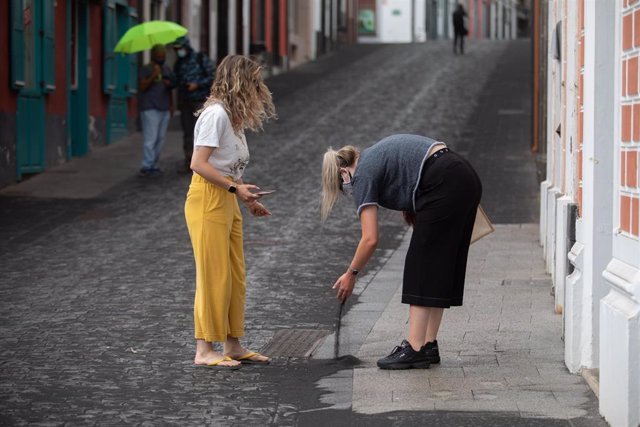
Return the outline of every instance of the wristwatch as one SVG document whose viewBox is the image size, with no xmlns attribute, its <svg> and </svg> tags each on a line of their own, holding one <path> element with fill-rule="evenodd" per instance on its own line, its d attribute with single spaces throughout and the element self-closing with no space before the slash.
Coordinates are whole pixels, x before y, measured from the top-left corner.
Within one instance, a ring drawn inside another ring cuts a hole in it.
<svg viewBox="0 0 640 427">
<path fill-rule="evenodd" d="M 236 191 L 237 189 L 235 185 L 231 184 L 228 188 L 228 192 L 232 193 L 236 193 Z"/>
<path fill-rule="evenodd" d="M 359 271 L 359 270 L 349 267 L 348 270 L 351 274 L 355 276 L 358 275 Z"/>
</svg>

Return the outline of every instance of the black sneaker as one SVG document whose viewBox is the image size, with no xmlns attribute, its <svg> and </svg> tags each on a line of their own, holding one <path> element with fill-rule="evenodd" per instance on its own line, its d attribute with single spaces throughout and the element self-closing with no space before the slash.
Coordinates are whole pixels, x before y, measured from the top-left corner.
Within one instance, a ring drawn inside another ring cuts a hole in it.
<svg viewBox="0 0 640 427">
<path fill-rule="evenodd" d="M 147 168 L 143 168 L 138 172 L 138 176 L 141 177 L 145 178 L 146 177 L 150 177 L 152 174 L 152 170 Z"/>
<path fill-rule="evenodd" d="M 428 342 L 422 347 L 420 351 L 425 354 L 427 358 L 431 364 L 436 364 L 440 363 L 440 357 L 439 353 L 437 339 L 432 342 Z"/>
<path fill-rule="evenodd" d="M 387 358 L 388 357 L 410 346 L 410 342 L 409 344 L 408 340 L 404 339 L 399 346 L 394 347 L 394 348 Z"/>
<path fill-rule="evenodd" d="M 389 355 L 377 361 L 377 366 L 381 369 L 394 369 L 429 368 L 430 364 L 425 354 L 421 351 L 415 351 L 405 339 L 400 346 L 396 346 Z"/>
</svg>

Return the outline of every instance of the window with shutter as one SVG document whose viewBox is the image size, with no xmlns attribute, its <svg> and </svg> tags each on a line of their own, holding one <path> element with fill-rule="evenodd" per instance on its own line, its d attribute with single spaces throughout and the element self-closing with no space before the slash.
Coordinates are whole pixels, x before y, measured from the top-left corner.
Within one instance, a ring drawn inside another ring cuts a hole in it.
<svg viewBox="0 0 640 427">
<path fill-rule="evenodd" d="M 24 48 L 23 25 L 24 16 L 23 15 L 23 7 L 22 0 L 11 0 L 11 84 L 12 88 L 18 90 L 25 86 L 24 77 Z"/>
<path fill-rule="evenodd" d="M 103 15 L 103 92 L 108 93 L 114 93 L 117 83 L 117 65 L 114 51 L 113 50 L 117 42 L 117 21 L 115 0 L 106 0 Z"/>
<path fill-rule="evenodd" d="M 55 88 L 55 48 L 54 44 L 55 16 L 55 12 L 54 1 L 46 0 L 42 2 L 42 9 L 43 13 L 42 20 L 42 78 L 41 87 L 44 92 L 52 92 Z"/>
<path fill-rule="evenodd" d="M 138 69 L 138 54 L 130 54 L 128 60 L 129 58 L 129 66 L 128 81 L 127 88 L 129 97 L 137 93 Z M 136 9 L 130 6 L 129 11 L 129 17 L 128 28 L 135 26 L 138 22 L 138 15 Z"/>
</svg>

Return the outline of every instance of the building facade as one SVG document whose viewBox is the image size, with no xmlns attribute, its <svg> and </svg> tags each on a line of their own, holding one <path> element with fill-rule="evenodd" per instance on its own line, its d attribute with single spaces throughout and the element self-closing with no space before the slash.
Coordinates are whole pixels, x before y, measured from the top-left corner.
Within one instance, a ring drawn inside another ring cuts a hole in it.
<svg viewBox="0 0 640 427">
<path fill-rule="evenodd" d="M 0 25 L 0 55 L 7 67 L 0 67 L 0 152 L 0 185 L 5 185 L 65 161 L 72 156 L 83 155 L 94 145 L 102 145 L 114 141 L 134 128 L 136 114 L 137 62 L 132 58 L 112 53 L 115 42 L 137 19 L 136 0 L 107 0 L 100 2 L 64 0 L 11 0 L 0 3 L 0 21 L 7 25 Z M 90 31 L 101 36 L 91 38 Z"/>
<path fill-rule="evenodd" d="M 640 91 L 638 62 L 640 55 L 640 2 L 636 0 L 613 0 L 609 2 L 594 0 L 536 0 L 534 8 L 536 15 L 536 98 L 546 106 L 537 108 L 534 147 L 547 153 L 546 179 L 541 185 L 541 213 L 540 236 L 547 268 L 552 277 L 556 313 L 563 316 L 563 334 L 565 345 L 565 362 L 570 371 L 585 375 L 599 396 L 601 413 L 613 426 L 636 426 L 640 423 L 640 195 L 638 163 L 640 159 Z"/>
<path fill-rule="evenodd" d="M 205 53 L 217 63 L 229 54 L 250 55 L 262 62 L 269 74 L 282 72 L 316 58 L 335 48 L 341 43 L 353 43 L 357 41 L 356 30 L 356 0 L 140 0 L 140 16 L 144 21 L 158 19 L 177 22 L 189 29 L 189 39 L 194 48 Z"/>
<path fill-rule="evenodd" d="M 356 0 L 7 0 L 0 3 L 0 60 L 9 67 L 0 67 L 0 188 L 64 162 L 75 156 L 83 156 L 94 147 L 113 143 L 137 129 L 137 78 L 140 65 L 149 61 L 149 52 L 133 55 L 114 54 L 113 50 L 119 38 L 134 24 L 151 20 L 168 20 L 180 23 L 189 30 L 188 36 L 194 49 L 205 53 L 217 63 L 228 54 L 251 55 L 265 66 L 265 75 L 282 72 L 316 58 L 343 43 L 356 42 Z M 168 49 L 168 65 L 175 60 L 173 51 Z"/>
<path fill-rule="evenodd" d="M 518 0 L 358 0 L 358 26 L 360 42 L 383 43 L 399 43 L 422 42 L 429 40 L 453 38 L 454 32 L 452 22 L 452 15 L 458 4 L 462 4 L 467 14 L 466 22 L 469 39 L 512 39 L 529 34 L 521 28 L 528 25 L 529 1 Z"/>
</svg>

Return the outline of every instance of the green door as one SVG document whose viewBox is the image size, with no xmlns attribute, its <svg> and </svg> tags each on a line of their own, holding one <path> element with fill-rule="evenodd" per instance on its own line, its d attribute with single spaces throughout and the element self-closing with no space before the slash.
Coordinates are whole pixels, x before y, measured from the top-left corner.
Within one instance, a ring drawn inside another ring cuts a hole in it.
<svg viewBox="0 0 640 427">
<path fill-rule="evenodd" d="M 130 27 L 136 24 L 137 14 L 134 8 L 129 8 L 125 0 L 107 0 L 104 7 L 103 32 L 103 48 L 104 52 L 103 73 L 103 91 L 109 95 L 106 124 L 106 137 L 107 143 L 111 143 L 128 134 L 128 98 L 136 94 L 137 84 L 137 56 L 119 54 L 112 51 L 119 40 Z"/>
<path fill-rule="evenodd" d="M 68 122 L 70 143 L 70 155 L 75 156 L 84 156 L 88 150 L 88 125 L 89 121 L 88 106 L 88 84 L 87 80 L 88 60 L 88 5 L 84 2 L 74 1 L 68 3 L 68 13 L 69 19 L 68 34 L 70 50 L 69 55 L 71 66 L 69 70 L 69 118 Z"/>
<path fill-rule="evenodd" d="M 41 96 L 34 94 L 25 95 L 21 94 L 18 98 L 17 105 L 16 125 L 17 129 L 16 139 L 17 180 L 21 180 L 23 175 L 41 172 L 45 167 L 44 151 L 45 151 L 44 129 L 45 121 L 45 105 Z"/>
<path fill-rule="evenodd" d="M 45 102 L 45 94 L 54 90 L 54 2 L 44 0 L 11 0 L 12 23 L 11 32 L 11 78 L 12 88 L 18 92 L 16 119 L 16 176 L 19 181 L 24 174 L 41 172 L 45 167 L 45 129 L 46 125 Z"/>
</svg>

